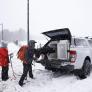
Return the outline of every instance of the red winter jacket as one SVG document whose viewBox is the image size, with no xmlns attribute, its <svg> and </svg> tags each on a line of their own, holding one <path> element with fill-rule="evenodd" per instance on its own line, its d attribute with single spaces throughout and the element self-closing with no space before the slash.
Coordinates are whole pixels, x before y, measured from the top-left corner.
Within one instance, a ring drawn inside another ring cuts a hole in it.
<svg viewBox="0 0 92 92">
<path fill-rule="evenodd" d="M 8 49 L 6 48 L 0 48 L 0 66 L 3 66 L 1 67 L 6 66 L 7 66 L 9 62 L 8 51 Z"/>
</svg>

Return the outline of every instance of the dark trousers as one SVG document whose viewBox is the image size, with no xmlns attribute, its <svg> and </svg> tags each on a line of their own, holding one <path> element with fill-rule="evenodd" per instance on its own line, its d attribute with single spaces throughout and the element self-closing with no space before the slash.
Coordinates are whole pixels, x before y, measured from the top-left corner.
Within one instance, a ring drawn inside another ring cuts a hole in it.
<svg viewBox="0 0 92 92">
<path fill-rule="evenodd" d="M 32 64 L 23 64 L 23 73 L 19 81 L 19 85 L 20 83 L 22 85 L 24 80 L 27 76 L 27 75 L 29 71 L 29 77 L 32 78 L 33 78 L 32 69 Z"/>
<path fill-rule="evenodd" d="M 9 66 L 3 66 L 2 68 L 2 72 L 1 77 L 3 81 L 5 81 L 9 78 L 8 75 Z"/>
</svg>

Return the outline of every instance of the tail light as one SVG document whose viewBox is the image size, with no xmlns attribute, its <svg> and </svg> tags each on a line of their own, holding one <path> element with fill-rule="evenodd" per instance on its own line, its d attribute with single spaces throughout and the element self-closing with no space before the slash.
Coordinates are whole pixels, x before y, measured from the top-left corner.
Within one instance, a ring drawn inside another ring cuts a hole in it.
<svg viewBox="0 0 92 92">
<path fill-rule="evenodd" d="M 71 50 L 69 51 L 70 57 L 70 61 L 71 63 L 75 63 L 75 62 L 77 55 L 76 51 L 75 50 Z"/>
</svg>

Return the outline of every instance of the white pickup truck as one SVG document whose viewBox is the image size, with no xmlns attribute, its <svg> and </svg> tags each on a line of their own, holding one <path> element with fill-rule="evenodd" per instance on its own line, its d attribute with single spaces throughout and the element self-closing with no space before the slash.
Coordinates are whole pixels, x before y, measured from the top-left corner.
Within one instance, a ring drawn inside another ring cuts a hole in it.
<svg viewBox="0 0 92 92">
<path fill-rule="evenodd" d="M 43 46 L 44 52 L 43 50 L 39 50 L 43 52 L 41 52 L 42 58 L 39 62 L 41 62 L 45 67 L 45 68 L 53 71 L 55 70 L 59 70 L 63 71 L 62 70 L 70 72 L 76 70 L 74 69 L 79 69 L 81 72 L 81 76 L 79 73 L 79 77 L 83 76 L 88 77 L 86 76 L 90 74 L 92 59 L 92 39 L 86 38 L 81 38 L 77 37 L 79 38 L 72 37 L 70 32 L 68 28 L 63 28 L 65 29 L 59 29 L 45 32 L 41 33 L 44 34 L 49 37 L 52 38 Z M 53 50 L 53 51 L 50 50 L 54 49 Z M 50 49 L 47 49 L 48 48 Z"/>
</svg>

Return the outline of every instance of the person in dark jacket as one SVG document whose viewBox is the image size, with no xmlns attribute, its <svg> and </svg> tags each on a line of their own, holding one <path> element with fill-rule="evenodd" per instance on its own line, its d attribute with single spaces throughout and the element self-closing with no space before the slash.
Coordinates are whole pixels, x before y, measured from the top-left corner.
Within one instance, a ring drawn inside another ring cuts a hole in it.
<svg viewBox="0 0 92 92">
<path fill-rule="evenodd" d="M 19 81 L 19 85 L 22 86 L 23 86 L 23 82 L 24 80 L 27 76 L 27 75 L 29 71 L 29 77 L 33 79 L 32 68 L 32 62 L 35 58 L 34 55 L 36 54 L 35 43 L 37 43 L 33 40 L 30 40 L 28 44 L 28 47 L 25 53 L 25 62 L 23 62 L 23 73 Z"/>
<path fill-rule="evenodd" d="M 9 58 L 8 54 L 7 43 L 3 42 L 1 42 L 0 53 L 0 66 L 2 67 L 2 71 L 1 75 L 2 81 L 6 81 L 9 77 L 8 77 L 9 63 Z"/>
</svg>

